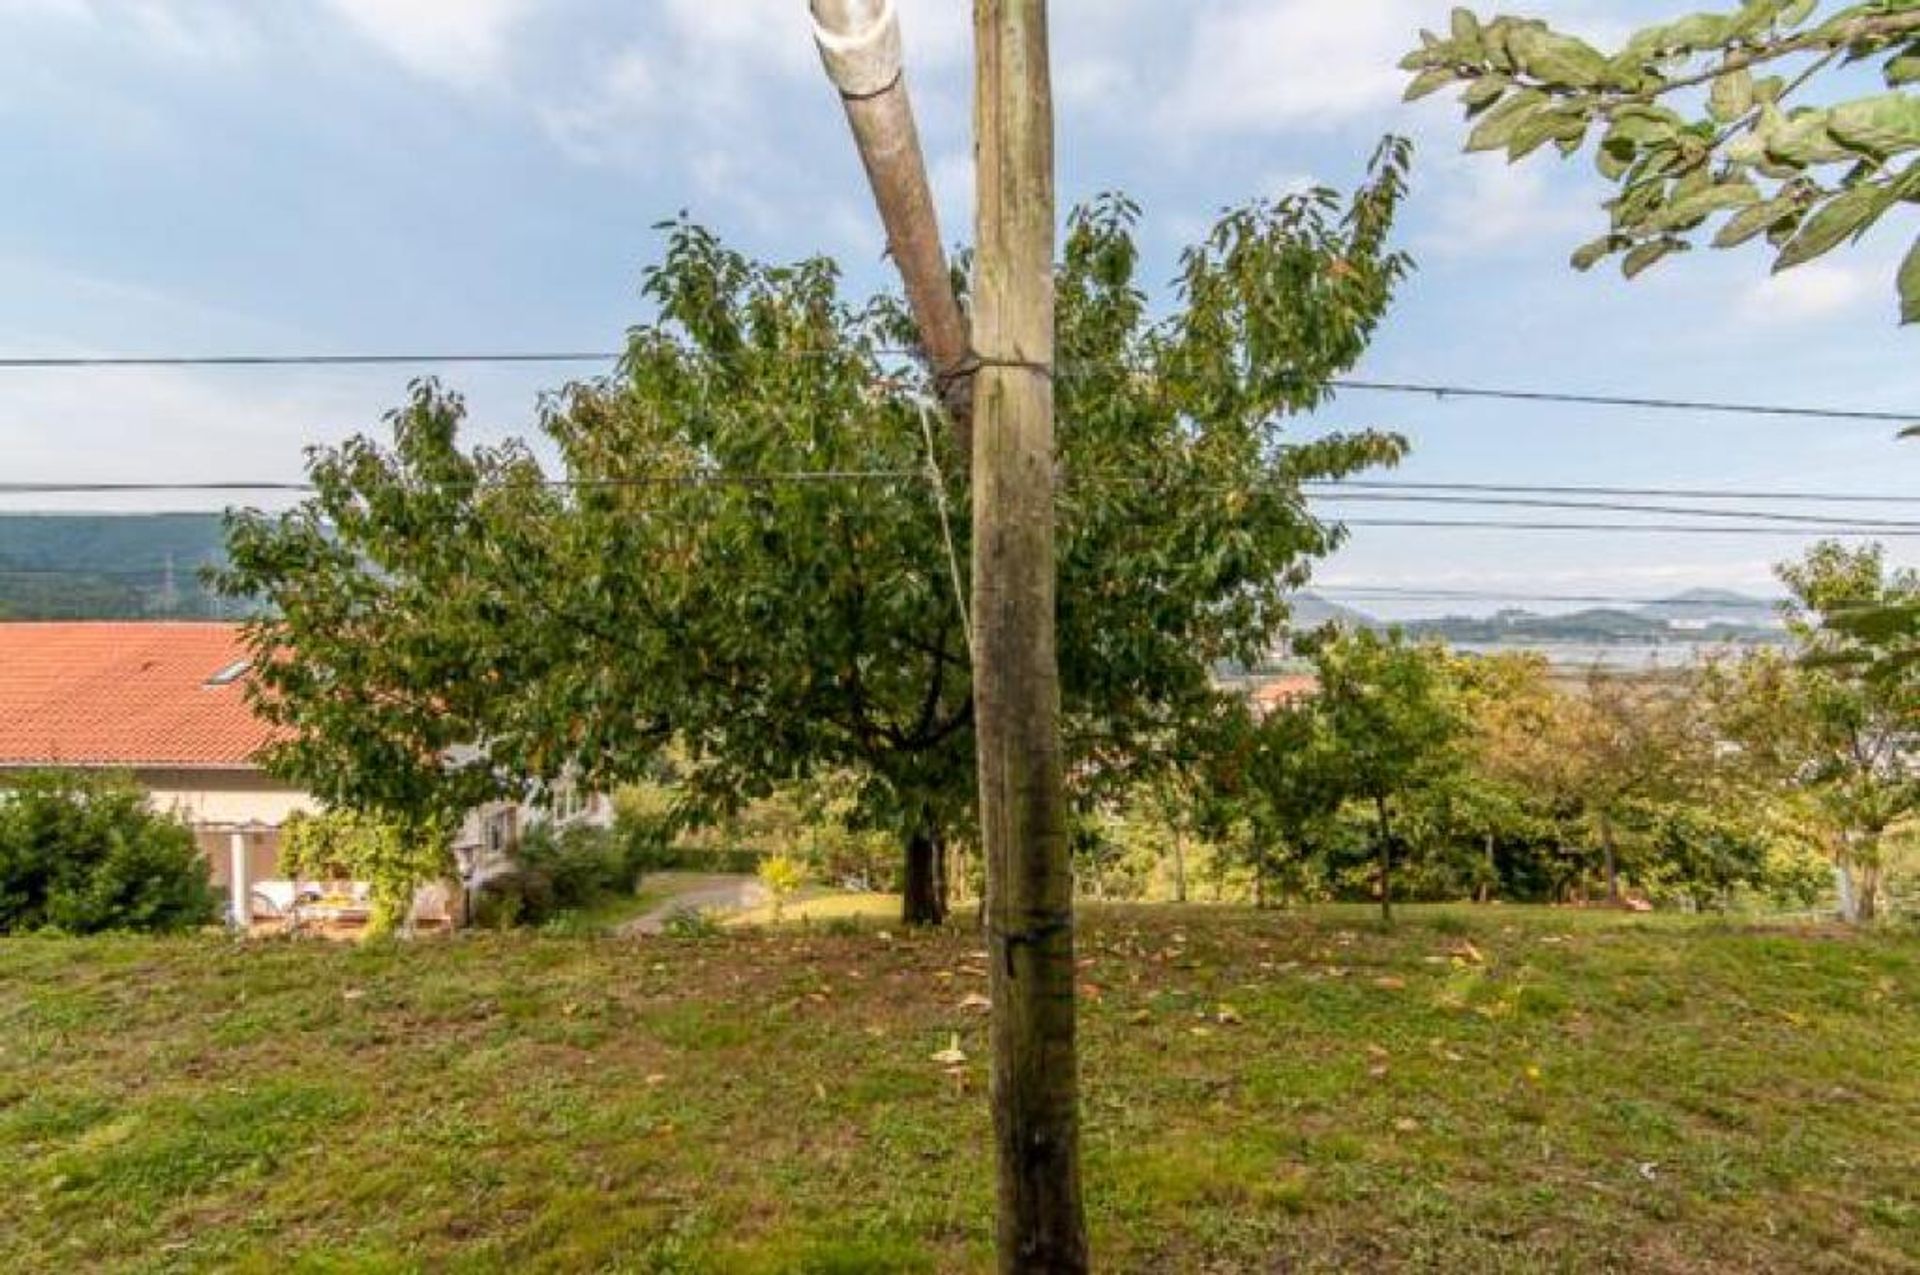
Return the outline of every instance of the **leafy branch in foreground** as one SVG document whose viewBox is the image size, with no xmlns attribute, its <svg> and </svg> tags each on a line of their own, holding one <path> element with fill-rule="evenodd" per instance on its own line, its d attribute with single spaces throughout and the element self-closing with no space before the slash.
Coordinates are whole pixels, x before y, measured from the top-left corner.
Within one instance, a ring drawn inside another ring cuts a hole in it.
<svg viewBox="0 0 1920 1275">
<path fill-rule="evenodd" d="M 1409 101 L 1459 83 L 1471 128 L 1468 151 L 1504 150 L 1515 162 L 1550 144 L 1570 156 L 1594 141 L 1598 170 L 1621 190 L 1608 204 L 1610 229 L 1575 252 L 1573 264 L 1582 271 L 1617 253 L 1630 279 L 1671 254 L 1690 249 L 1717 220 L 1712 246 L 1729 249 L 1764 236 L 1776 251 L 1775 271 L 1802 265 L 1862 236 L 1898 205 L 1920 203 L 1920 100 L 1906 87 L 1920 81 L 1920 0 L 1868 0 L 1835 8 L 1810 0 L 1748 0 L 1729 13 L 1698 13 L 1640 31 L 1611 54 L 1535 19 L 1504 16 L 1484 21 L 1465 8 L 1454 9 L 1448 34 L 1422 32 L 1422 45 L 1400 63 L 1413 74 Z M 1815 105 L 1801 100 L 1818 83 L 1855 84 L 1850 67 L 1873 63 L 1887 91 Z M 1920 245 L 1918 239 L 1897 272 L 1902 323 L 1920 322 Z"/>
</svg>

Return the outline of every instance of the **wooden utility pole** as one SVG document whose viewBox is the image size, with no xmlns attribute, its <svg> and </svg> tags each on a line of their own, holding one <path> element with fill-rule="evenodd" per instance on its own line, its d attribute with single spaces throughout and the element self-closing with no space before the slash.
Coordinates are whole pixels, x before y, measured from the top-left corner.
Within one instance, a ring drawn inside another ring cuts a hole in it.
<svg viewBox="0 0 1920 1275">
<path fill-rule="evenodd" d="M 1080 1185 L 1073 906 L 1059 727 L 1060 699 L 1055 630 L 1056 583 L 1053 408 L 1055 199 L 1053 122 L 1046 0 L 976 0 L 978 208 L 974 347 L 979 364 L 974 405 L 973 663 L 992 990 L 992 1093 L 998 1157 L 998 1250 L 1004 1272 L 1081 1272 L 1089 1263 Z"/>
<path fill-rule="evenodd" d="M 888 237 L 889 251 L 902 277 L 910 307 L 945 404 L 966 452 L 971 415 L 971 350 L 966 321 L 955 294 L 905 75 L 896 0 L 810 0 L 816 40 L 829 77 L 840 94 Z"/>
</svg>

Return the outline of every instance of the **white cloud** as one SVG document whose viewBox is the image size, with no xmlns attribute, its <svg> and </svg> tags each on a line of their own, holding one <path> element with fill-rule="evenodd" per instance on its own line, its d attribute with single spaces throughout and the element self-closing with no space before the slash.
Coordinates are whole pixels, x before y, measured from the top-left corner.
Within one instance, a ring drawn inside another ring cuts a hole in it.
<svg viewBox="0 0 1920 1275">
<path fill-rule="evenodd" d="M 1404 81 L 1394 62 L 1411 40 L 1413 7 L 1404 0 L 1349 0 L 1335 5 L 1323 0 L 1233 0 L 1208 7 L 1194 19 L 1194 32 L 1179 84 L 1161 114 L 1161 123 L 1172 130 L 1208 133 L 1226 131 L 1270 131 L 1306 126 L 1325 126 L 1385 109 L 1399 98 Z"/>
<path fill-rule="evenodd" d="M 628 153 L 627 144 L 636 132 L 655 123 L 663 96 L 650 60 L 640 51 L 632 48 L 613 57 L 599 73 L 586 92 L 568 102 L 540 107 L 541 122 L 563 151 L 577 161 L 589 164 L 617 163 Z"/>
<path fill-rule="evenodd" d="M 1452 157 L 1429 171 L 1440 191 L 1434 203 L 1432 228 L 1422 235 L 1416 249 L 1422 257 L 1443 258 L 1473 257 L 1526 250 L 1546 240 L 1564 241 L 1567 249 L 1603 222 L 1596 210 L 1599 199 L 1549 180 L 1556 171 L 1545 165 L 1509 165 L 1499 156 Z"/>
<path fill-rule="evenodd" d="M 1825 261 L 1812 263 L 1769 276 L 1749 288 L 1743 300 L 1742 313 L 1753 323 L 1780 325 L 1816 322 L 1851 312 L 1891 290 L 1887 277 L 1882 271 L 1858 264 Z"/>
<path fill-rule="evenodd" d="M 542 0 L 324 0 L 334 10 L 359 33 L 416 74 L 468 90 L 480 88 L 504 75 L 511 51 L 511 36 Z"/>
<path fill-rule="evenodd" d="M 1197 5 L 1190 0 L 1192 37 L 1180 73 L 1158 118 L 1164 129 L 1192 133 L 1269 133 L 1308 128 L 1327 128 L 1388 112 L 1400 101 L 1407 80 L 1397 61 L 1416 44 L 1419 29 L 1446 25 L 1446 0 L 1219 0 Z M 1627 28 L 1591 0 L 1535 0 L 1528 12 L 1603 44 L 1622 38 Z"/>
<path fill-rule="evenodd" d="M 88 38 L 112 37 L 148 55 L 181 60 L 235 62 L 251 57 L 262 47 L 253 6 L 226 2 L 187 3 L 182 0 L 0 0 L 0 20 L 81 22 L 93 29 Z"/>
</svg>

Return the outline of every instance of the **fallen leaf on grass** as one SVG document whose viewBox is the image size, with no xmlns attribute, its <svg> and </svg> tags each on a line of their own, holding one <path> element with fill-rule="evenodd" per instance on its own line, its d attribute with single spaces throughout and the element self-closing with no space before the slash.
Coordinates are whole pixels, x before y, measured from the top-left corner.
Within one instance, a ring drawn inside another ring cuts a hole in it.
<svg viewBox="0 0 1920 1275">
<path fill-rule="evenodd" d="M 1143 1008 L 1130 1015 L 1127 1021 L 1133 1026 L 1142 1026 L 1150 1024 L 1153 1020 L 1151 1011 Z"/>
<path fill-rule="evenodd" d="M 1397 976 L 1382 976 L 1374 979 L 1373 984 L 1377 989 L 1394 991 L 1404 990 L 1407 985 L 1405 979 Z"/>
<path fill-rule="evenodd" d="M 1400 1133 L 1407 1134 L 1418 1132 L 1421 1127 L 1417 1120 L 1403 1117 L 1394 1121 L 1394 1129 Z"/>
</svg>

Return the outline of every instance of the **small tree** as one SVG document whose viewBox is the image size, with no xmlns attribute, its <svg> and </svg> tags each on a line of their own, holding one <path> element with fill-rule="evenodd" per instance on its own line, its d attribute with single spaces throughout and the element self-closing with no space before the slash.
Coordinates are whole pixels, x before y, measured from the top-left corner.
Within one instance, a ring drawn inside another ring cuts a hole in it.
<svg viewBox="0 0 1920 1275">
<path fill-rule="evenodd" d="M 1465 726 L 1448 672 L 1447 656 L 1439 647 L 1411 644 L 1398 631 L 1385 636 L 1367 630 L 1324 632 L 1305 645 L 1318 677 L 1318 692 L 1309 703 L 1318 716 L 1330 754 L 1328 762 L 1350 798 L 1364 803 L 1374 824 L 1383 920 L 1391 921 L 1396 807 L 1410 794 L 1441 781 L 1462 762 L 1458 745 Z"/>
<path fill-rule="evenodd" d="M 1920 100 L 1905 87 L 1920 81 L 1920 10 L 1907 0 L 1831 4 L 1812 0 L 1747 0 L 1722 13 L 1701 12 L 1640 30 L 1611 53 L 1535 20 L 1512 16 L 1483 21 L 1468 9 L 1455 8 L 1447 34 L 1426 33 L 1401 65 L 1415 74 L 1407 96 L 1420 97 L 1458 83 L 1472 127 L 1468 150 L 1502 150 L 1515 161 L 1551 143 L 1564 155 L 1576 154 L 1593 137 L 1599 173 L 1619 186 L 1608 231 L 1574 253 L 1574 266 L 1584 270 L 1617 253 L 1630 279 L 1668 255 L 1692 247 L 1710 221 L 1723 219 L 1711 243 L 1726 249 L 1763 236 L 1776 248 L 1775 271 L 1801 265 L 1863 235 L 1891 211 L 1920 202 Z M 1920 239 L 1897 273 L 1901 321 L 1920 322 Z M 1890 91 L 1846 97 L 1861 81 L 1850 68 L 1871 62 Z M 1842 88 L 1841 99 L 1816 105 L 1802 99 L 1822 85 Z"/>
<path fill-rule="evenodd" d="M 785 853 L 764 858 L 757 873 L 760 884 L 767 890 L 771 902 L 773 917 L 776 923 L 783 919 L 786 906 L 793 896 L 807 883 L 807 870 L 804 862 Z"/>
<path fill-rule="evenodd" d="M 61 771 L 25 774 L 0 789 L 0 934 L 52 929 L 77 935 L 120 930 L 167 933 L 211 923 L 218 911 L 206 864 L 186 823 L 149 810 L 145 793 L 126 776 Z"/>
<path fill-rule="evenodd" d="M 1773 792 L 1797 795 L 1827 832 L 1831 857 L 1842 875 L 1849 919 L 1870 922 L 1878 912 L 1890 835 L 1920 816 L 1920 775 L 1912 762 L 1920 743 L 1920 669 L 1910 665 L 1902 676 L 1889 676 L 1849 657 L 1857 639 L 1836 629 L 1835 622 L 1858 612 L 1913 605 L 1920 592 L 1920 572 L 1889 569 L 1879 545 L 1857 549 L 1826 541 L 1778 572 L 1791 594 L 1786 620 L 1799 648 L 1797 659 L 1763 652 L 1711 669 L 1708 684 L 1723 734 L 1740 748 L 1739 764 L 1749 779 Z"/>
</svg>

